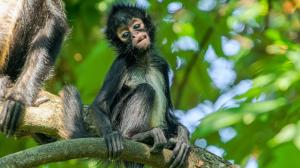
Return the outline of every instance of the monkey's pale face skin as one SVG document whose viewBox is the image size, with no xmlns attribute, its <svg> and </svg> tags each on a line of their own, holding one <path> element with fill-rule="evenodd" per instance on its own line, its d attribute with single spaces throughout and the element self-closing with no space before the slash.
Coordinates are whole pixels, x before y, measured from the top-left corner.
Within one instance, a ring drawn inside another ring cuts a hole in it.
<svg viewBox="0 0 300 168">
<path fill-rule="evenodd" d="M 119 28 L 118 27 L 117 33 L 120 40 L 125 43 L 129 43 L 130 41 L 130 39 L 132 40 L 132 46 L 139 49 L 147 49 L 150 45 L 151 42 L 150 39 L 149 35 L 145 29 L 145 26 L 142 20 L 138 18 L 134 18 L 129 22 L 128 26 L 123 26 Z M 132 37 L 130 38 L 128 37 Z"/>
</svg>

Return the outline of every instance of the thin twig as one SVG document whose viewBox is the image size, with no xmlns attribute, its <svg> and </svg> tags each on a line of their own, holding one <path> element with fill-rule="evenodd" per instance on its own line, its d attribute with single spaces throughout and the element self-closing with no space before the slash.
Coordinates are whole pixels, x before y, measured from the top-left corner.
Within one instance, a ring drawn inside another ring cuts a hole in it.
<svg viewBox="0 0 300 168">
<path fill-rule="evenodd" d="M 184 93 L 185 87 L 188 82 L 189 77 L 200 55 L 206 51 L 206 46 L 207 46 L 212 35 L 214 31 L 214 26 L 210 26 L 207 30 L 204 37 L 203 38 L 199 44 L 200 44 L 200 49 L 193 54 L 192 58 L 188 63 L 185 70 L 182 81 L 179 83 L 178 88 L 178 93 L 175 100 L 175 107 L 177 107 L 180 105 L 183 93 Z M 220 18 L 220 15 L 218 15 L 215 17 L 215 21 L 217 24 Z"/>
<path fill-rule="evenodd" d="M 264 22 L 265 26 L 265 29 L 263 30 L 267 30 L 269 27 L 270 22 L 270 18 L 272 7 L 272 0 L 269 0 L 267 1 L 268 5 L 268 11 L 265 17 L 265 24 Z"/>
</svg>

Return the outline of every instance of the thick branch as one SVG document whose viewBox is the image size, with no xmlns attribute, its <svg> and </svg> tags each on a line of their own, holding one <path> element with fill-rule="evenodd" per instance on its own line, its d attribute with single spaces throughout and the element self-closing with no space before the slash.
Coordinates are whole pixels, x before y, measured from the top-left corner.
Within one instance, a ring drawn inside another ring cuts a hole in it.
<svg viewBox="0 0 300 168">
<path fill-rule="evenodd" d="M 99 157 L 105 160 L 106 156 L 106 147 L 102 138 L 84 138 L 86 139 L 81 139 L 62 141 L 36 147 L 0 158 L 0 167 L 30 167 L 52 162 L 69 160 L 70 159 L 86 157 Z M 41 133 L 60 138 L 65 140 L 68 136 L 64 133 L 67 132 L 63 129 L 62 118 L 63 110 L 61 102 L 63 101 L 59 97 L 47 92 L 41 92 L 41 95 L 50 99 L 50 100 L 42 104 L 38 107 L 28 107 L 22 117 L 22 121 L 18 129 L 18 135 L 20 136 L 29 135 L 35 133 Z M 149 147 L 141 143 L 125 140 L 125 148 L 120 159 L 138 162 L 157 167 L 164 167 L 170 158 L 172 151 L 165 149 L 162 154 L 156 155 L 150 155 Z M 201 148 L 193 147 L 188 159 L 188 167 L 191 168 L 210 167 L 215 168 L 228 167 L 232 167 L 231 164 L 219 157 Z M 85 109 L 85 122 L 89 126 L 89 130 L 93 135 L 94 127 L 92 123 L 92 119 Z M 0 112 L 2 109 L 2 104 L 0 104 Z"/>
<path fill-rule="evenodd" d="M 103 138 L 85 138 L 81 139 L 76 139 L 64 141 L 60 141 L 53 143 L 40 146 L 29 149 L 13 154 L 4 157 L 0 159 L 0 167 L 18 168 L 21 167 L 23 168 L 36 166 L 47 163 L 59 161 L 63 161 L 76 158 L 90 157 L 99 158 L 106 158 L 106 146 Z M 137 162 L 149 165 L 156 167 L 166 167 L 167 163 L 173 153 L 169 150 L 164 150 L 161 154 L 151 155 L 150 152 L 149 147 L 143 144 L 126 140 L 124 144 L 124 151 L 121 156 L 120 159 Z M 229 164 L 221 161 L 221 159 L 200 149 L 193 149 L 193 154 L 189 158 L 190 167 L 196 168 L 199 167 L 214 167 L 216 168 L 229 167 Z M 206 160 L 198 159 L 201 157 L 205 158 Z M 199 153 L 198 157 L 194 154 Z"/>
</svg>

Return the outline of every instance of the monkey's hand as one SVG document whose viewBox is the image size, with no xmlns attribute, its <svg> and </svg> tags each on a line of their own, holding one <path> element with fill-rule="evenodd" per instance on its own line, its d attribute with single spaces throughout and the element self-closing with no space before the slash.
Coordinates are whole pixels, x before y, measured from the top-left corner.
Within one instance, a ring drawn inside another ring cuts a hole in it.
<svg viewBox="0 0 300 168">
<path fill-rule="evenodd" d="M 151 131 L 151 132 L 154 142 L 153 146 L 150 151 L 152 153 L 160 153 L 163 149 L 165 145 L 167 142 L 166 138 L 162 129 L 160 128 L 153 128 Z"/>
<path fill-rule="evenodd" d="M 17 128 L 19 122 L 20 114 L 24 111 L 25 107 L 23 103 L 19 101 L 11 100 L 6 100 L 4 103 L 2 111 L 0 114 L 0 131 L 7 135 L 8 136 L 10 136 L 14 134 Z"/>
<path fill-rule="evenodd" d="M 172 149 L 173 151 L 172 157 L 171 158 L 169 162 L 169 168 L 180 168 L 184 167 L 188 154 L 190 150 L 190 146 L 188 142 L 186 140 L 182 140 L 173 138 L 170 138 L 167 145 L 165 146 L 169 149 Z"/>
<path fill-rule="evenodd" d="M 124 148 L 123 145 L 123 139 L 121 135 L 118 131 L 114 131 L 109 134 L 105 135 L 104 134 L 104 138 L 107 146 L 108 152 L 108 158 L 111 159 L 118 159 L 122 152 Z"/>
<path fill-rule="evenodd" d="M 19 121 L 20 115 L 25 109 L 25 105 L 29 105 L 30 106 L 31 104 L 28 97 L 26 97 L 23 93 L 19 92 L 14 88 L 10 89 L 12 90 L 9 90 L 6 96 L 2 111 L 0 115 L 0 131 L 7 135 L 8 136 L 14 135 L 14 134 L 16 131 Z"/>
<path fill-rule="evenodd" d="M 143 142 L 143 143 L 147 142 L 148 139 L 151 138 L 153 139 L 153 145 L 150 151 L 152 153 L 160 153 L 163 149 L 167 142 L 166 138 L 162 129 L 160 128 L 154 128 L 149 131 L 143 132 L 144 133 L 139 133 L 133 136 L 132 139 L 138 142 Z"/>
</svg>

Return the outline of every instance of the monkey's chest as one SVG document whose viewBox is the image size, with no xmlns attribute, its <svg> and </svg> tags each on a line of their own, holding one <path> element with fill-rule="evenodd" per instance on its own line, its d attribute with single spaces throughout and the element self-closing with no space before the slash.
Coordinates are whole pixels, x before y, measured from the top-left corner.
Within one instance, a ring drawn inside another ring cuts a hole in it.
<svg viewBox="0 0 300 168">
<path fill-rule="evenodd" d="M 150 85 L 151 85 L 155 92 L 155 96 L 154 97 L 152 110 L 150 120 L 149 126 L 153 128 L 153 127 L 157 127 L 163 125 L 165 121 L 165 117 L 164 117 L 166 109 L 167 103 L 167 102 L 164 90 L 165 88 L 165 84 L 163 76 L 160 71 L 154 68 L 150 68 L 146 70 L 144 69 L 134 69 L 136 70 L 130 72 L 126 84 L 130 89 L 134 89 L 140 84 L 146 83 Z"/>
<path fill-rule="evenodd" d="M 152 86 L 155 91 L 156 92 L 160 92 L 164 90 L 165 83 L 162 75 L 159 71 L 154 68 L 144 69 L 138 69 L 138 68 L 131 71 L 130 72 L 127 79 L 125 83 L 128 87 L 133 89 L 140 84 L 146 83 Z"/>
</svg>

